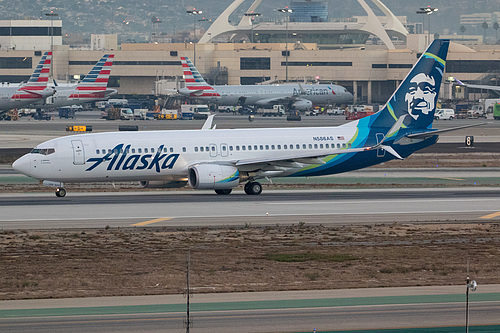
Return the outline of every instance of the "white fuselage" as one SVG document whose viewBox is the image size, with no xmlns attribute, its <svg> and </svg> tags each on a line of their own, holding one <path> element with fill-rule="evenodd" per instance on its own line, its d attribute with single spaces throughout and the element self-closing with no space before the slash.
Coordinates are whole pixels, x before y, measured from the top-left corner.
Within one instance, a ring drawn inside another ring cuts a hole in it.
<svg viewBox="0 0 500 333">
<path fill-rule="evenodd" d="M 191 96 L 202 100 L 219 105 L 254 105 L 264 107 L 279 104 L 286 104 L 293 100 L 297 101 L 306 100 L 318 105 L 335 104 L 343 104 L 352 102 L 354 96 L 342 86 L 318 84 L 319 85 L 297 84 L 284 84 L 282 85 L 253 85 L 231 86 L 213 86 L 214 90 L 203 90 L 203 93 L 196 93 Z M 187 90 L 183 88 L 180 93 L 186 94 Z"/>
<path fill-rule="evenodd" d="M 43 90 L 34 91 L 33 95 L 27 91 L 19 91 L 20 86 L 12 86 L 10 87 L 0 87 L 0 111 L 10 110 L 23 107 L 38 101 L 43 101 L 45 96 L 49 96 L 55 92 L 50 88 L 46 88 Z"/>
<path fill-rule="evenodd" d="M 215 163 L 219 164 L 232 163 L 239 161 L 258 161 L 279 157 L 284 160 L 308 153 L 315 152 L 327 154 L 334 149 L 345 148 L 349 139 L 353 137 L 357 130 L 355 124 L 336 127 L 253 129 L 197 130 L 179 131 L 117 132 L 74 135 L 50 140 L 39 145 L 34 149 L 50 151 L 50 154 L 31 153 L 20 158 L 14 165 L 15 169 L 36 179 L 60 182 L 142 181 L 183 181 L 188 175 L 188 168 L 193 165 Z M 265 167 L 261 168 L 259 179 L 266 176 L 283 176 L 291 174 L 312 163 L 295 162 L 285 165 L 283 169 L 271 168 L 267 172 Z M 240 171 L 251 172 L 257 168 L 255 163 L 237 167 Z"/>
<path fill-rule="evenodd" d="M 55 108 L 74 105 L 79 105 L 90 102 L 97 101 L 106 100 L 112 95 L 116 93 L 116 90 L 109 90 L 101 92 L 91 92 L 81 91 L 76 89 L 76 85 L 72 86 L 55 86 L 56 93 L 54 95 L 42 100 L 37 101 L 32 105 L 35 107 L 48 107 Z"/>
</svg>

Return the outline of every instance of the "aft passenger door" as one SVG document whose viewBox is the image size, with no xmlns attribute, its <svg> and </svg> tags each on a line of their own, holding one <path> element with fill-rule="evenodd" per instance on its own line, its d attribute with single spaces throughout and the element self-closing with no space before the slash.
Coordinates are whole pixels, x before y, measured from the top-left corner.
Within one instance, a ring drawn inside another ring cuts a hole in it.
<svg viewBox="0 0 500 333">
<path fill-rule="evenodd" d="M 81 140 L 72 140 L 71 143 L 72 143 L 73 151 L 73 164 L 77 165 L 81 165 L 85 164 L 85 157 L 84 148 L 83 144 Z"/>
</svg>

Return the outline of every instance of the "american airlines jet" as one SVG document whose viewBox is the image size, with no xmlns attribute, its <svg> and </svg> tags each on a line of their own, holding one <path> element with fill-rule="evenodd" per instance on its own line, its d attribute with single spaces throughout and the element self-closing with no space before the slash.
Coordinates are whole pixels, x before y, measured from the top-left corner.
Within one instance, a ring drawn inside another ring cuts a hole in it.
<svg viewBox="0 0 500 333">
<path fill-rule="evenodd" d="M 76 85 L 70 86 L 61 86 L 57 85 L 54 87 L 57 92 L 52 96 L 44 100 L 39 101 L 34 104 L 35 107 L 58 107 L 83 104 L 89 102 L 108 99 L 112 95 L 117 93 L 117 89 L 107 89 L 112 63 L 113 65 L 114 55 L 104 55 L 94 66 L 91 71 L 87 74 L 83 80 Z"/>
<path fill-rule="evenodd" d="M 44 99 L 45 98 L 54 94 L 55 90 L 47 86 L 51 63 L 52 61 L 52 52 L 45 52 L 29 80 L 25 85 L 5 86 L 0 87 L 0 111 L 4 111 L 22 107 Z"/>
<path fill-rule="evenodd" d="M 318 105 L 333 104 L 345 104 L 353 101 L 353 95 L 341 86 L 332 84 L 328 85 L 322 84 L 313 85 L 309 84 L 256 85 L 224 86 L 212 86 L 208 85 L 188 57 L 181 57 L 184 78 L 186 83 L 186 87 L 179 90 L 180 94 L 218 105 L 232 106 L 243 105 L 250 105 L 260 107 L 272 107 L 273 105 L 284 104 L 300 111 L 304 111 L 310 109 L 314 104 Z"/>
<path fill-rule="evenodd" d="M 453 129 L 440 130 L 432 129 L 436 104 L 445 66 L 449 40 L 435 40 L 421 57 L 382 110 L 373 115 L 335 127 L 244 129 L 212 129 L 213 115 L 209 117 L 201 130 L 187 130 L 97 133 L 68 136 L 51 140 L 40 144 L 31 151 L 14 162 L 13 169 L 57 188 L 56 195 L 62 198 L 66 193 L 62 183 L 130 181 L 140 181 L 144 186 L 159 187 L 181 187 L 188 183 L 192 189 L 212 190 L 221 195 L 227 195 L 241 183 L 245 183 L 244 190 L 247 195 L 259 195 L 263 189 L 258 180 L 262 178 L 316 176 L 340 173 L 367 167 L 394 159 L 402 159 L 437 142 L 439 133 Z"/>
</svg>

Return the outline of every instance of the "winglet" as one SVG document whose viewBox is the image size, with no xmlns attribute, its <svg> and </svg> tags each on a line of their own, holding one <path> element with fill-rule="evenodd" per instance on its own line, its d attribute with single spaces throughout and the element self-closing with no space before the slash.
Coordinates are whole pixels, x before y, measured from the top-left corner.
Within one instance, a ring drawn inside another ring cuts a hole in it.
<svg viewBox="0 0 500 333">
<path fill-rule="evenodd" d="M 206 120 L 204 124 L 201 129 L 202 130 L 210 130 L 212 126 L 213 120 L 213 119 L 215 115 L 209 115 Z"/>
<path fill-rule="evenodd" d="M 306 95 L 307 93 L 303 87 L 302 87 L 301 83 L 298 83 L 301 96 L 302 95 Z"/>
<path fill-rule="evenodd" d="M 458 79 L 454 77 L 453 78 L 453 79 L 457 84 L 461 86 L 465 86 L 465 84 Z"/>
</svg>

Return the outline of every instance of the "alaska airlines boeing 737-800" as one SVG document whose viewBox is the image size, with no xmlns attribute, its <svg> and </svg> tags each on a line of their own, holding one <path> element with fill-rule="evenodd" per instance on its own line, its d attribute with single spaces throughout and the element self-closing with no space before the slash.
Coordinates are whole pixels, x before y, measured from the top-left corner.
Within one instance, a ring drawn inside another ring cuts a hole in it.
<svg viewBox="0 0 500 333">
<path fill-rule="evenodd" d="M 9 86 L 4 86 L 0 87 L 0 112 L 22 107 L 41 100 L 54 94 L 55 90 L 47 86 L 52 59 L 52 52 L 45 52 L 27 83 L 23 85 Z"/>
<path fill-rule="evenodd" d="M 342 86 L 331 84 L 294 84 L 266 85 L 212 86 L 208 85 L 188 57 L 181 57 L 181 63 L 183 67 L 183 73 L 186 85 L 185 88 L 180 89 L 179 93 L 185 96 L 192 97 L 210 103 L 227 106 L 248 105 L 260 107 L 271 107 L 274 105 L 283 104 L 301 111 L 309 110 L 313 105 L 342 104 L 353 102 L 353 95 Z"/>
<path fill-rule="evenodd" d="M 257 180 L 264 178 L 314 176 L 333 174 L 359 169 L 394 159 L 401 159 L 436 142 L 440 133 L 452 129 L 440 130 L 432 129 L 436 104 L 445 66 L 449 40 L 435 40 L 422 55 L 382 110 L 373 115 L 335 127 L 244 129 L 211 129 L 213 116 L 209 117 L 201 130 L 190 130 L 100 133 L 75 135 L 58 138 L 39 144 L 29 153 L 16 160 L 12 166 L 15 170 L 56 187 L 56 196 L 65 196 L 64 182 L 141 181 L 145 186 L 168 187 L 181 187 L 188 183 L 193 189 L 210 189 L 219 194 L 228 194 L 241 183 L 246 183 L 244 189 L 247 194 L 260 194 L 263 188 Z"/>
</svg>

